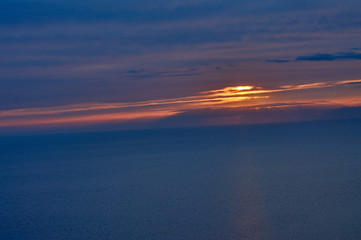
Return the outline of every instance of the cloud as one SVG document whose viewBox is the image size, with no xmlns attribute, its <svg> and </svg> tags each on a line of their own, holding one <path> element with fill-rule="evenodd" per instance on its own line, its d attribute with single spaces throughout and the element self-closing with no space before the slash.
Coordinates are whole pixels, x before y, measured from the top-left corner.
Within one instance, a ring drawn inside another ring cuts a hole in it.
<svg viewBox="0 0 361 240">
<path fill-rule="evenodd" d="M 284 122 L 307 121 L 330 119 L 361 119 L 361 107 L 353 107 L 325 108 L 321 106 L 310 106 L 308 103 L 296 105 L 284 106 L 284 108 L 277 107 L 271 108 L 247 109 L 237 108 L 239 109 L 219 109 L 212 111 L 198 110 L 200 111 L 189 111 L 181 113 L 177 115 L 170 116 L 169 118 L 161 119 L 157 122 L 152 123 L 153 126 L 158 127 L 173 126 L 182 127 L 188 127 L 196 125 L 200 126 L 211 125 L 226 125 L 249 124 L 254 124 L 277 123 Z"/>
<path fill-rule="evenodd" d="M 325 61 L 346 60 L 361 60 L 361 52 L 355 51 L 352 51 L 348 52 L 341 52 L 333 54 L 323 53 L 315 53 L 317 54 L 299 56 L 292 60 L 284 59 L 273 59 L 267 60 L 267 62 L 282 63 L 292 62 L 305 61 Z M 357 50 L 357 47 L 352 49 Z"/>
<path fill-rule="evenodd" d="M 346 53 L 326 54 L 317 53 L 317 54 L 303 56 L 299 56 L 294 60 L 299 61 L 325 61 L 344 60 L 361 60 L 361 53 L 357 52 L 346 52 Z"/>
<path fill-rule="evenodd" d="M 282 59 L 271 59 L 267 60 L 267 62 L 276 63 L 285 63 L 290 62 L 290 60 Z"/>
<path fill-rule="evenodd" d="M 280 93 L 290 93 L 298 91 L 307 91 L 317 89 L 328 88 L 348 85 L 350 88 L 359 86 L 351 84 L 361 83 L 361 80 L 342 80 L 344 81 L 324 82 L 320 82 L 297 85 L 287 85 L 268 89 L 255 86 L 235 86 L 200 92 L 196 95 L 183 97 L 145 101 L 114 103 L 92 103 L 39 108 L 17 109 L 0 111 L 0 127 L 38 126 L 41 125 L 79 125 L 96 124 L 110 122 L 130 122 L 136 120 L 152 121 L 173 116 L 173 118 L 180 114 L 197 111 L 210 111 L 219 110 L 232 112 L 232 109 L 249 112 L 255 111 L 259 112 L 264 110 L 275 109 L 284 109 L 305 106 L 316 106 L 320 107 L 341 105 L 344 106 L 361 106 L 361 97 L 333 99 L 329 98 L 311 99 L 307 97 L 300 100 L 295 100 L 291 98 L 282 98 L 284 99 L 273 98 Z"/>
<path fill-rule="evenodd" d="M 274 63 L 289 62 L 289 59 L 277 59 L 277 56 L 306 56 L 305 49 L 312 53 L 317 51 L 332 52 L 336 43 L 341 49 L 347 49 L 351 46 L 357 46 L 361 35 L 359 30 L 361 15 L 359 11 L 361 2 L 352 0 L 338 1 L 316 0 L 289 1 L 285 0 L 182 0 L 153 0 L 106 0 L 102 1 L 64 0 L 1 0 L 0 5 L 0 76 L 0 109 L 55 106 L 78 103 L 97 102 L 122 102 L 130 100 L 139 101 L 149 99 L 182 96 L 206 89 L 222 86 L 257 84 L 262 86 L 267 81 L 274 85 L 286 84 L 291 78 L 294 83 L 305 80 L 316 81 L 321 75 L 302 66 L 292 66 L 293 70 Z M 357 78 L 359 71 L 357 65 L 352 69 L 346 62 L 337 75 L 332 74 L 339 69 L 319 69 L 325 78 L 319 81 L 333 80 L 335 76 L 347 79 Z M 198 72 L 186 72 L 192 68 L 199 68 Z M 263 63 L 264 58 L 275 64 Z"/>
<path fill-rule="evenodd" d="M 328 54 L 318 54 L 320 53 L 312 55 L 304 56 L 299 56 L 294 60 L 297 61 L 332 61 L 336 59 L 335 56 L 336 55 Z"/>
</svg>

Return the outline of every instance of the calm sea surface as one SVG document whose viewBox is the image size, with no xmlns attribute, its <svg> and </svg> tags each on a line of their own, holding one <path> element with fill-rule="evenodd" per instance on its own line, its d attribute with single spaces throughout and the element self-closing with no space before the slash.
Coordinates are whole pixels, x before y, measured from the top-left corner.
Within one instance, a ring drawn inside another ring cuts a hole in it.
<svg viewBox="0 0 361 240">
<path fill-rule="evenodd" d="M 12 136 L 0 136 L 0 240 L 12 239 L 36 240 L 47 239 L 163 239 L 214 240 L 225 239 L 328 239 L 361 239 L 361 121 L 356 120 L 232 127 L 222 127 L 67 134 Z"/>
</svg>

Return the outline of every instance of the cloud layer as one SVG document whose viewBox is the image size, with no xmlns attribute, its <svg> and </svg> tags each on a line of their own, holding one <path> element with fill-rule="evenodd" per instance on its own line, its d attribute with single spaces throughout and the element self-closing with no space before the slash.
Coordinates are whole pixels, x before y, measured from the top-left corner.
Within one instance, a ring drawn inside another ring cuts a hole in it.
<svg viewBox="0 0 361 240">
<path fill-rule="evenodd" d="M 196 95 L 184 97 L 135 102 L 111 103 L 92 103 L 41 108 L 35 108 L 0 111 L 0 128 L 13 127 L 54 125 L 52 126 L 73 125 L 100 124 L 106 122 L 116 122 L 120 123 L 136 121 L 152 121 L 177 115 L 187 113 L 185 112 L 219 111 L 230 112 L 232 108 L 240 112 L 248 112 L 252 110 L 256 110 L 260 112 L 271 109 L 292 109 L 296 107 L 320 107 L 325 108 L 352 107 L 361 106 L 361 97 L 353 94 L 353 90 L 358 89 L 361 84 L 361 80 L 349 80 L 345 81 L 324 82 L 296 85 L 286 85 L 271 89 L 254 86 L 241 86 L 227 87 L 220 89 L 201 92 Z M 335 97 L 330 94 L 335 88 L 346 88 L 347 91 L 341 96 Z M 330 90 L 322 95 L 317 91 L 316 98 L 311 92 L 320 89 Z M 294 98 L 297 92 L 304 96 L 300 99 Z M 243 123 L 242 118 L 236 118 L 239 123 Z"/>
<path fill-rule="evenodd" d="M 154 1 L 138 0 L 133 1 L 117 0 L 96 1 L 64 0 L 2 0 L 0 4 L 0 111 L 19 109 L 50 109 L 56 106 L 86 106 L 93 102 L 103 106 L 109 103 L 139 103 L 152 101 L 156 99 L 181 99 L 229 86 L 258 86 L 269 90 L 286 85 L 299 85 L 317 82 L 334 82 L 340 79 L 359 79 L 361 75 L 359 64 L 361 31 L 361 1 L 347 0 L 342 2 L 321 0 L 310 1 L 262 0 L 249 1 L 241 0 L 158 0 Z M 174 117 L 180 115 L 177 110 L 167 113 Z M 251 101 L 265 101 L 265 99 L 254 99 Z M 343 89 L 336 89 L 342 95 Z"/>
</svg>

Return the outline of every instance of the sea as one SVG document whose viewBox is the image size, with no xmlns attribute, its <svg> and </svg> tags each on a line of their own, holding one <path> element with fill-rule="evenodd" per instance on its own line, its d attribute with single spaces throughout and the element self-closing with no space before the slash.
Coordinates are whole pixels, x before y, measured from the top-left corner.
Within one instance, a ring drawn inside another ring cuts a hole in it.
<svg viewBox="0 0 361 240">
<path fill-rule="evenodd" d="M 4 134 L 0 135 L 0 240 L 7 240 L 108 239 L 217 240 L 262 239 L 273 240 L 300 239 L 361 240 L 361 119 L 254 125 L 115 131 Z"/>
</svg>

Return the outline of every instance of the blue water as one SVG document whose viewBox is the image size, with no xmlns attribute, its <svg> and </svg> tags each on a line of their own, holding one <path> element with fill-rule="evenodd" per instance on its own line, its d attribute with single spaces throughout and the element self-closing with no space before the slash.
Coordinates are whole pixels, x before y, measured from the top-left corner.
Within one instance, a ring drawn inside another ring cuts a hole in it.
<svg viewBox="0 0 361 240">
<path fill-rule="evenodd" d="M 157 239 L 302 239 L 361 239 L 361 120 L 356 120 L 296 123 L 250 126 L 243 126 L 109 132 L 11 136 L 0 136 L 0 239 Z"/>
</svg>

